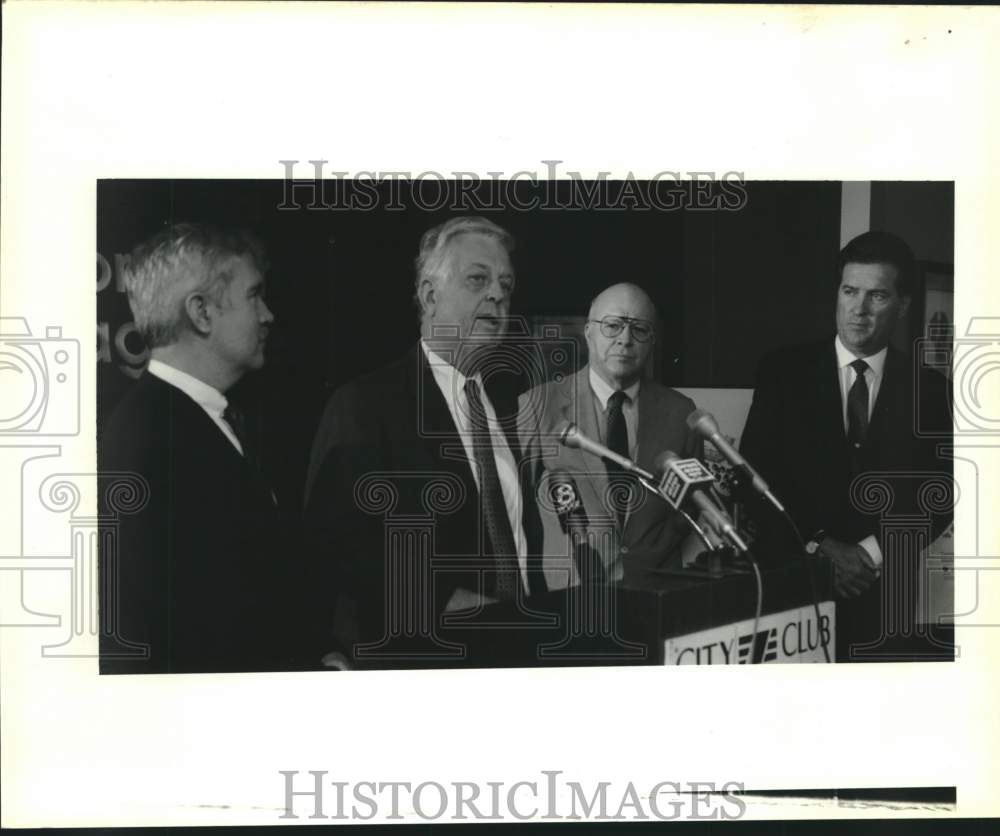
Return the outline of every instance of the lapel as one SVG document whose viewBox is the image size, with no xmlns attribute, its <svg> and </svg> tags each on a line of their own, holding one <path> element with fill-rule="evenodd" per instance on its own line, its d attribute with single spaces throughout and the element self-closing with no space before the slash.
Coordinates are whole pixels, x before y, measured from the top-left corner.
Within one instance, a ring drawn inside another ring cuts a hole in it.
<svg viewBox="0 0 1000 836">
<path fill-rule="evenodd" d="M 217 460 L 221 459 L 232 465 L 245 464 L 243 458 L 201 406 L 180 389 L 146 372 L 140 380 L 140 386 L 144 382 L 155 400 L 163 405 L 165 419 L 168 425 L 169 438 L 174 442 L 198 447 L 193 451 L 197 457 L 210 457 Z"/>
<path fill-rule="evenodd" d="M 869 430 L 865 445 L 866 449 L 877 445 L 888 435 L 887 429 L 901 422 L 892 414 L 898 405 L 906 402 L 905 384 L 906 380 L 905 357 L 890 347 L 887 353 L 882 379 L 870 419 Z"/>
<path fill-rule="evenodd" d="M 671 422 L 671 410 L 666 399 L 662 397 L 661 391 L 648 380 L 644 380 L 640 386 L 638 398 L 638 436 L 637 463 L 646 470 L 652 472 L 654 467 L 655 458 L 666 449 L 671 442 L 666 431 Z M 674 450 L 682 458 L 685 454 L 685 450 Z"/>
<path fill-rule="evenodd" d="M 833 339 L 823 342 L 810 372 L 814 385 L 805 390 L 808 396 L 815 398 L 816 425 L 822 438 L 834 440 L 832 455 L 850 454 L 843 417 L 844 406 L 840 389 L 839 368 Z M 887 427 L 893 423 L 893 408 L 905 395 L 901 394 L 906 382 L 905 362 L 902 356 L 890 347 L 888 351 L 878 394 L 870 418 L 868 435 L 863 449 L 870 449 L 879 444 L 879 439 L 883 438 Z"/>
<path fill-rule="evenodd" d="M 467 457 L 463 443 L 444 396 L 432 372 L 424 351 L 419 341 L 405 360 L 405 376 L 414 408 L 411 416 L 405 417 L 408 433 L 417 436 L 419 447 L 425 450 L 432 468 L 443 467 L 461 479 L 472 496 L 478 495 L 472 463 Z"/>
<path fill-rule="evenodd" d="M 499 375 L 491 375 L 489 379 L 485 381 L 486 395 L 492 405 L 507 444 L 519 469 L 522 458 L 520 442 L 517 429 L 518 413 L 518 400 L 510 379 L 504 378 Z"/>
<path fill-rule="evenodd" d="M 439 388 L 431 370 L 424 352 L 419 342 L 405 359 L 405 376 L 412 401 L 417 406 L 413 417 L 416 433 L 434 443 L 435 448 L 442 437 L 458 437 L 458 433 L 444 397 Z"/>
<path fill-rule="evenodd" d="M 660 389 L 649 380 L 642 380 L 638 396 L 638 431 L 637 464 L 646 470 L 655 473 L 655 458 L 666 450 L 678 446 L 671 438 L 667 430 L 673 423 L 669 401 Z M 637 537 L 650 525 L 650 521 L 659 517 L 663 511 L 658 503 L 651 503 L 649 497 L 645 497 L 645 501 L 641 503 L 635 513 L 630 513 L 626 520 L 626 531 L 631 535 L 627 538 L 630 542 Z M 683 449 L 673 449 L 677 455 L 684 457 L 687 451 Z M 639 492 L 646 490 L 637 482 L 632 489 Z"/>
<path fill-rule="evenodd" d="M 839 371 L 835 345 L 832 338 L 820 345 L 815 360 L 808 370 L 809 385 L 802 388 L 807 398 L 812 398 L 814 408 L 807 410 L 815 415 L 815 425 L 821 438 L 833 441 L 833 451 L 847 450 L 847 441 L 843 418 L 844 412 L 840 388 Z"/>
<path fill-rule="evenodd" d="M 144 381 L 157 402 L 161 403 L 168 428 L 168 437 L 175 446 L 174 456 L 180 452 L 175 445 L 180 445 L 202 466 L 215 469 L 224 468 L 239 474 L 244 484 L 250 485 L 269 504 L 276 505 L 277 501 L 273 489 L 264 476 L 233 445 L 203 408 L 183 391 L 147 372 L 140 380 L 140 385 Z"/>
</svg>

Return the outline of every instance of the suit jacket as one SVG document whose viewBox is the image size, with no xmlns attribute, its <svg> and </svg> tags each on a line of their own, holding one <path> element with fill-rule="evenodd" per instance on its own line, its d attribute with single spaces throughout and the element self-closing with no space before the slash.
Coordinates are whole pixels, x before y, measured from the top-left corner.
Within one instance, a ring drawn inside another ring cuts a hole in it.
<svg viewBox="0 0 1000 836">
<path fill-rule="evenodd" d="M 289 564 L 299 556 L 282 527 L 270 488 L 198 404 L 179 389 L 146 372 L 123 398 L 105 427 L 98 445 L 99 472 L 106 487 L 121 473 L 141 477 L 149 496 L 136 513 L 117 512 L 117 535 L 103 546 L 101 557 L 101 608 L 104 625 L 113 617 L 115 629 L 102 634 L 101 671 L 107 673 L 154 673 L 284 669 L 296 652 L 295 642 L 302 639 L 289 622 Z M 123 646 L 147 645 L 151 656 L 145 661 L 118 655 Z M 102 490 L 101 512 L 111 514 L 113 497 Z"/>
<path fill-rule="evenodd" d="M 545 383 L 520 396 L 519 427 L 526 454 L 531 461 L 544 530 L 544 568 L 549 588 L 559 588 L 579 582 L 577 568 L 569 557 L 569 544 L 549 501 L 543 471 L 561 469 L 569 473 L 576 483 L 592 533 L 614 529 L 615 535 L 595 538 L 606 580 L 630 582 L 675 549 L 688 532 L 686 521 L 666 504 L 634 484 L 623 529 L 609 493 L 609 482 L 604 461 L 584 451 L 561 446 L 554 431 L 567 420 L 577 425 L 581 432 L 595 441 L 603 438 L 601 407 L 589 383 L 589 365 L 560 382 Z M 638 465 L 652 472 L 657 455 L 671 449 L 682 457 L 703 457 L 703 442 L 686 426 L 686 418 L 696 407 L 690 399 L 656 381 L 642 380 L 638 398 Z"/>
<path fill-rule="evenodd" d="M 885 556 L 887 526 L 909 513 L 926 519 L 934 538 L 951 521 L 951 503 L 947 499 L 930 502 L 921 489 L 935 482 L 950 496 L 952 463 L 937 454 L 937 443 L 952 427 L 946 379 L 936 372 L 922 368 L 915 378 L 904 356 L 890 348 L 864 446 L 856 452 L 846 438 L 834 338 L 822 342 L 785 348 L 766 356 L 760 363 L 753 401 L 742 438 L 741 451 L 756 466 L 788 510 L 806 540 L 821 528 L 832 538 L 855 544 L 871 534 L 877 538 Z M 878 635 L 883 580 L 890 576 L 895 583 L 900 575 L 883 567 L 882 578 L 860 597 L 837 602 L 838 656 L 844 659 L 847 643 L 871 641 Z M 771 554 L 793 554 L 795 546 L 781 520 L 763 512 L 760 518 L 761 540 Z M 861 482 L 852 499 L 851 486 L 854 478 L 875 473 L 886 489 L 873 486 L 863 495 Z M 912 564 L 903 572 L 916 587 L 916 548 L 907 555 Z M 910 595 L 909 606 L 915 606 L 915 595 Z"/>
<path fill-rule="evenodd" d="M 326 593 L 318 608 L 322 628 L 357 667 L 407 666 L 406 658 L 392 658 L 394 643 L 382 656 L 358 657 L 356 647 L 410 632 L 415 641 L 425 640 L 429 624 L 437 636 L 443 610 L 457 588 L 485 594 L 484 573 L 496 565 L 484 546 L 486 535 L 481 519 L 479 492 L 462 441 L 419 342 L 401 360 L 339 388 L 330 398 L 315 437 L 307 479 L 305 517 L 311 541 L 313 584 Z M 520 471 L 521 454 L 516 431 L 516 387 L 491 375 L 484 385 Z M 536 508 L 530 503 L 522 503 L 522 523 L 529 551 L 529 578 L 532 593 L 543 587 L 530 555 L 537 550 L 539 525 Z M 395 619 L 399 613 L 397 596 L 414 596 L 409 616 L 421 621 L 404 629 Z M 395 562 L 403 555 L 417 555 L 416 564 Z"/>
</svg>

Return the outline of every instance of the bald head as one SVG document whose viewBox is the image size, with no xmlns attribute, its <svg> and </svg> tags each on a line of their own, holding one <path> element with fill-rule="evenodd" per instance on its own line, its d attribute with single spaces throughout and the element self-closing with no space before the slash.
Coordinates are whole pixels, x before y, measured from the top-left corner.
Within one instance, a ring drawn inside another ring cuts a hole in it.
<svg viewBox="0 0 1000 836">
<path fill-rule="evenodd" d="M 618 283 L 607 288 L 596 296 L 591 304 L 588 319 L 600 319 L 607 315 L 614 315 L 646 320 L 651 323 L 655 321 L 655 309 L 651 299 L 640 287 L 630 283 Z"/>
<path fill-rule="evenodd" d="M 621 283 L 610 286 L 595 297 L 591 305 L 585 330 L 588 346 L 590 367 L 614 389 L 626 389 L 639 379 L 652 347 L 656 314 L 652 301 L 642 289 L 631 283 Z M 628 323 L 628 327 L 622 327 L 622 320 Z"/>
</svg>

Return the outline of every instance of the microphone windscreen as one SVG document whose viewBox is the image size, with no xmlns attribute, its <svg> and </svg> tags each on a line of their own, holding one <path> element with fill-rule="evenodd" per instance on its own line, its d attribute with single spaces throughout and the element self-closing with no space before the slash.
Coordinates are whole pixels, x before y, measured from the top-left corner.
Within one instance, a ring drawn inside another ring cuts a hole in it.
<svg viewBox="0 0 1000 836">
<path fill-rule="evenodd" d="M 567 471 L 559 469 L 546 472 L 545 477 L 548 481 L 547 486 L 547 499 L 558 519 L 563 533 L 570 534 L 574 532 L 585 534 L 587 522 L 587 516 L 575 481 Z"/>
<path fill-rule="evenodd" d="M 576 424 L 569 421 L 562 421 L 556 428 L 556 433 L 560 443 L 565 446 L 574 448 L 578 446 L 578 441 Z"/>
<path fill-rule="evenodd" d="M 659 492 L 676 510 L 693 491 L 700 491 L 700 485 L 711 485 L 714 481 L 714 477 L 700 461 L 694 458 L 682 459 L 674 451 L 666 450 L 656 458 L 656 475 L 659 480 Z"/>
<path fill-rule="evenodd" d="M 670 463 L 675 460 L 679 459 L 678 454 L 671 450 L 665 450 L 654 459 L 654 473 L 657 477 L 661 477 L 667 469 Z"/>
<path fill-rule="evenodd" d="M 704 409 L 697 409 L 689 414 L 686 420 L 688 428 L 706 436 L 710 436 L 719 432 L 719 427 L 713 415 Z"/>
<path fill-rule="evenodd" d="M 549 498 L 557 515 L 562 516 L 580 509 L 582 505 L 575 481 L 565 470 L 560 469 L 551 471 L 547 474 Z"/>
</svg>

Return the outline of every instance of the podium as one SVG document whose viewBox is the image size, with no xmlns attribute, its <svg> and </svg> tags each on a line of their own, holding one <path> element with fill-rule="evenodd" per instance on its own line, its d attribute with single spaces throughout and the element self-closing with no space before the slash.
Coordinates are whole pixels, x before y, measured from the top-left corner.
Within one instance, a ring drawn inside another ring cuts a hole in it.
<svg viewBox="0 0 1000 836">
<path fill-rule="evenodd" d="M 788 561 L 761 569 L 763 594 L 760 620 L 755 623 L 757 584 L 753 571 L 713 578 L 646 569 L 627 575 L 620 584 L 551 591 L 515 604 L 492 604 L 478 613 L 484 628 L 475 627 L 476 618 L 463 618 L 460 626 L 447 626 L 447 614 L 438 634 L 441 641 L 465 648 L 461 659 L 442 659 L 420 667 L 508 667 L 626 665 L 787 663 L 826 662 L 823 645 L 827 646 L 830 661 L 834 658 L 835 622 L 830 565 L 825 559 Z"/>
</svg>

